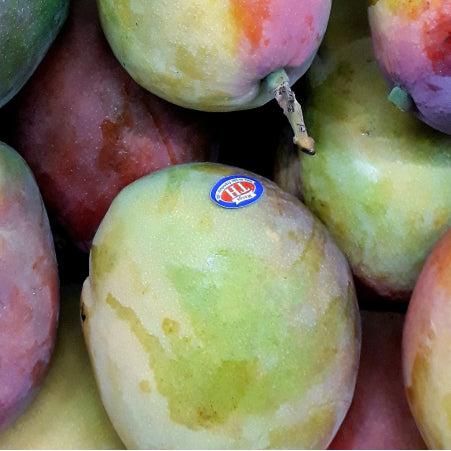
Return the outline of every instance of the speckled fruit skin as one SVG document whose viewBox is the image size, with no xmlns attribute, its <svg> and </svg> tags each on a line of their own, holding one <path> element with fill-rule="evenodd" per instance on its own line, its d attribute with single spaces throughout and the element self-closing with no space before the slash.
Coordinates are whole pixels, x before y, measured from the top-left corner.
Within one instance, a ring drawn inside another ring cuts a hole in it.
<svg viewBox="0 0 451 451">
<path fill-rule="evenodd" d="M 101 450 L 124 449 L 124 446 L 118 437 L 105 411 L 99 395 L 82 334 L 79 312 L 79 303 L 81 291 L 81 284 L 61 285 L 61 305 L 57 337 L 48 374 L 38 394 L 29 409 L 6 431 L 0 435 L 0 450 L 36 450 L 97 449 Z"/>
<path fill-rule="evenodd" d="M 391 87 L 399 86 L 409 94 L 414 102 L 412 110 L 420 119 L 437 130 L 451 134 L 451 41 L 449 36 L 451 29 L 451 0 L 370 0 L 368 10 L 368 15 L 372 34 L 374 49 L 379 66 Z"/>
<path fill-rule="evenodd" d="M 81 310 L 85 337 L 104 404 L 117 431 L 127 448 L 187 449 L 260 448 L 325 448 L 333 437 L 349 406 L 353 394 L 360 350 L 360 321 L 352 277 L 347 262 L 319 220 L 301 203 L 269 180 L 234 167 L 212 163 L 192 163 L 163 169 L 140 179 L 122 190 L 113 202 L 94 239 L 90 257 L 90 273 L 83 286 Z M 264 185 L 263 195 L 257 202 L 239 209 L 222 208 L 210 200 L 210 190 L 222 177 L 238 173 L 254 177 Z"/>
<path fill-rule="evenodd" d="M 275 179 L 284 189 L 297 193 L 312 210 L 326 225 L 341 249 L 347 256 L 356 277 L 378 294 L 390 299 L 408 300 L 429 250 L 451 224 L 451 137 L 435 130 L 410 115 L 406 115 L 386 100 L 386 83 L 378 68 L 373 54 L 366 16 L 366 6 L 357 0 L 336 0 L 331 13 L 330 24 L 317 58 L 306 76 L 309 91 L 304 104 L 306 109 L 306 124 L 316 141 L 317 155 L 309 158 L 294 151 L 288 138 L 281 138 Z"/>
<path fill-rule="evenodd" d="M 189 108 L 210 111 L 225 111 L 243 109 L 260 106 L 274 97 L 262 81 L 272 72 L 284 67 L 292 84 L 303 75 L 309 66 L 325 31 L 332 0 L 220 0 L 213 2 L 206 0 L 135 1 L 115 0 L 99 0 L 98 4 L 103 28 L 113 50 L 119 60 L 136 81 L 150 91 L 169 101 Z"/>
<path fill-rule="evenodd" d="M 2 60 L 0 67 L 0 107 L 7 103 L 23 86 L 35 70 L 57 35 L 67 16 L 70 0 L 2 0 L 0 4 L 0 53 Z"/>
<path fill-rule="evenodd" d="M 451 409 L 451 354 L 450 350 L 451 336 L 451 230 L 448 230 L 434 247 L 427 259 L 416 284 L 408 307 L 403 336 L 403 362 L 404 382 L 410 407 L 418 426 L 429 449 L 449 449 L 451 445 L 450 413 Z"/>
<path fill-rule="evenodd" d="M 68 18 L 58 37 L 35 73 L 15 101 L 13 145 L 32 168 L 51 216 L 55 218 L 78 248 L 88 253 L 95 232 L 109 205 L 121 188 L 143 175 L 173 164 L 209 160 L 213 140 L 204 116 L 199 113 L 182 109 L 162 100 L 140 87 L 121 66 L 111 51 L 101 29 L 95 0 L 73 0 Z M 85 46 L 89 41 L 89 52 Z"/>
<path fill-rule="evenodd" d="M 33 175 L 23 159 L 12 148 L 0 142 L 0 352 L 0 433 L 6 430 L 29 406 L 43 382 L 47 372 L 55 341 L 59 309 L 59 280 L 52 236 L 45 208 Z"/>
</svg>

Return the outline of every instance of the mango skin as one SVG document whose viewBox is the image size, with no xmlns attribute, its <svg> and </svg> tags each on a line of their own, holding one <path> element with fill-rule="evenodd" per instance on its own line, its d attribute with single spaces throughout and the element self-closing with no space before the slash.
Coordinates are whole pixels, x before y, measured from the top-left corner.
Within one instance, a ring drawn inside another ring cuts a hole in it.
<svg viewBox="0 0 451 451">
<path fill-rule="evenodd" d="M 451 445 L 451 377 L 450 344 L 451 338 L 451 230 L 448 230 L 435 245 L 428 256 L 417 281 L 407 309 L 403 335 L 402 359 L 404 384 L 410 408 L 417 424 L 429 449 L 449 449 Z"/>
<path fill-rule="evenodd" d="M 38 394 L 29 409 L 6 431 L 0 435 L 0 450 L 22 449 L 48 449 L 104 449 L 125 449 L 109 420 L 101 401 L 84 342 L 79 315 L 79 303 L 81 291 L 81 284 L 61 285 L 60 295 L 61 304 L 57 337 L 48 374 Z"/>
<path fill-rule="evenodd" d="M 368 16 L 371 29 L 374 50 L 379 67 L 390 87 L 398 86 L 408 93 L 413 101 L 409 111 L 430 126 L 444 133 L 451 134 L 451 44 L 449 38 L 451 15 L 451 0 L 371 0 L 368 9 Z"/>
<path fill-rule="evenodd" d="M 177 107 L 154 96 L 136 84 L 115 58 L 105 39 L 100 25 L 95 0 L 72 0 L 68 17 L 60 33 L 38 68 L 15 101 L 13 116 L 15 120 L 12 141 L 14 146 L 32 168 L 50 214 L 62 227 L 74 244 L 85 253 L 89 251 L 94 234 L 109 205 L 121 188 L 143 175 L 171 164 L 208 160 L 213 143 L 212 134 L 203 115 Z M 85 47 L 89 41 L 89 52 Z"/>
<path fill-rule="evenodd" d="M 368 310 L 361 307 L 362 343 L 359 369 L 356 386 L 352 403 L 344 421 L 328 449 L 333 450 L 423 450 L 427 448 L 417 427 L 409 407 L 404 389 L 402 366 L 402 338 L 405 319 L 405 313 L 386 310 Z"/>
<path fill-rule="evenodd" d="M 169 101 L 188 108 L 209 111 L 230 111 L 261 106 L 274 97 L 264 80 L 271 72 L 284 68 L 292 84 L 303 75 L 311 63 L 326 29 L 332 0 L 221 0 L 213 2 L 206 0 L 173 0 L 162 2 L 115 0 L 99 0 L 98 4 L 101 22 L 106 36 L 116 57 L 138 83 L 155 94 Z"/>
<path fill-rule="evenodd" d="M 346 255 L 356 277 L 373 291 L 388 299 L 408 301 L 429 250 L 451 224 L 451 137 L 435 130 L 410 115 L 406 115 L 386 100 L 386 82 L 377 67 L 366 17 L 366 6 L 355 0 L 337 0 L 332 8 L 330 24 L 317 58 L 306 76 L 308 95 L 304 104 L 306 125 L 316 141 L 317 154 L 312 159 L 296 153 L 286 133 L 281 137 L 275 178 L 282 187 L 298 195 L 326 225 L 340 248 Z M 349 28 L 344 36 L 341 32 L 351 15 L 357 26 Z"/>
<path fill-rule="evenodd" d="M 346 260 L 331 239 L 323 225 L 296 199 L 268 180 L 253 174 L 264 186 L 264 195 L 254 204 L 235 210 L 222 208 L 209 199 L 210 189 L 222 177 L 236 173 L 251 175 L 240 169 L 215 163 L 194 163 L 169 167 L 144 177 L 123 189 L 113 202 L 94 239 L 90 257 L 90 273 L 83 286 L 81 311 L 85 338 L 104 404 L 114 426 L 127 448 L 187 449 L 260 448 L 325 448 L 333 437 L 350 404 L 354 388 L 360 349 L 360 321 L 352 277 Z"/>
<path fill-rule="evenodd" d="M 6 104 L 23 86 L 35 70 L 48 50 L 58 33 L 67 16 L 70 0 L 5 0 L 0 3 L 0 53 L 2 57 L 2 62 L 0 66 L 0 107 Z"/>
<path fill-rule="evenodd" d="M 59 284 L 58 271 L 52 236 L 45 208 L 33 175 L 23 159 L 11 148 L 1 142 L 0 150 L 0 345 L 0 433 L 6 430 L 30 405 L 43 382 L 47 373 L 55 342 L 59 310 Z"/>
</svg>

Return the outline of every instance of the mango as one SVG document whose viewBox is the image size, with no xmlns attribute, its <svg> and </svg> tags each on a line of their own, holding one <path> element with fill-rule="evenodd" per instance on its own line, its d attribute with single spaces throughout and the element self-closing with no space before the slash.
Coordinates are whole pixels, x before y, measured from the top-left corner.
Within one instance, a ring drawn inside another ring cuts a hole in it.
<svg viewBox="0 0 451 451">
<path fill-rule="evenodd" d="M 360 0 L 335 0 L 328 27 L 322 46 L 306 77 L 306 120 L 309 128 L 316 136 L 317 155 L 308 159 L 294 149 L 289 139 L 290 129 L 281 134 L 275 178 L 282 187 L 298 195 L 326 225 L 340 248 L 347 256 L 355 276 L 365 287 L 388 300 L 408 301 L 427 254 L 438 239 L 451 224 L 451 137 L 428 126 L 413 116 L 404 113 L 386 99 L 386 82 L 378 68 L 372 45 L 366 7 Z"/>
<path fill-rule="evenodd" d="M 37 184 L 29 167 L 18 153 L 6 144 L 0 143 L 0 353 L 0 433 L 6 430 L 29 406 L 35 397 L 46 376 L 55 343 L 59 311 L 59 279 L 53 239 L 46 211 Z"/>
<path fill-rule="evenodd" d="M 0 450 L 22 449 L 125 449 L 110 422 L 101 401 L 89 360 L 82 333 L 79 311 L 79 302 L 81 290 L 81 283 L 61 285 L 61 305 L 57 338 L 48 374 L 35 400 L 28 410 L 6 431 L 0 437 Z"/>
<path fill-rule="evenodd" d="M 0 67 L 0 107 L 7 103 L 23 86 L 28 80 L 39 64 L 59 32 L 67 16 L 70 0 L 3 0 L 0 4 L 0 53 L 2 60 Z"/>
<path fill-rule="evenodd" d="M 427 449 L 422 437 L 409 408 L 403 384 L 402 359 L 402 337 L 405 320 L 405 315 L 404 311 L 376 310 L 365 309 L 361 307 L 362 343 L 359 370 L 353 401 L 345 419 L 328 450 L 423 450 Z"/>
<path fill-rule="evenodd" d="M 386 80 L 389 93 L 388 98 L 402 110 L 414 115 L 419 119 L 433 128 L 449 135 L 451 134 L 451 45 L 450 40 L 451 0 L 371 0 L 368 5 L 368 15 L 372 38 L 372 42 L 379 68 Z"/>
<path fill-rule="evenodd" d="M 404 387 L 412 414 L 428 448 L 429 449 L 451 449 L 451 443 L 451 385 L 450 381 L 451 367 L 450 350 L 451 326 L 451 230 L 449 228 L 437 242 L 428 255 L 414 288 L 407 310 L 402 343 L 402 362 Z"/>
<path fill-rule="evenodd" d="M 213 143 L 213 138 L 204 115 L 175 106 L 151 94 L 133 81 L 111 52 L 100 25 L 95 0 L 72 0 L 68 17 L 60 33 L 38 68 L 14 103 L 14 132 L 11 141 L 33 170 L 51 216 L 64 230 L 77 247 L 88 253 L 95 232 L 115 195 L 125 186 L 140 176 L 172 164 L 208 160 Z M 90 42 L 87 50 L 85 42 Z"/>
<path fill-rule="evenodd" d="M 347 261 L 322 224 L 299 200 L 283 191 L 273 181 L 242 169 L 217 163 L 191 163 L 172 166 L 142 177 L 122 190 L 112 203 L 94 238 L 90 254 L 90 272 L 83 285 L 81 307 L 84 335 L 103 402 L 116 431 L 127 448 L 188 449 L 261 448 L 324 448 L 332 440 L 348 409 L 353 395 L 360 352 L 360 319 L 352 276 Z"/>
<path fill-rule="evenodd" d="M 206 111 L 233 111 L 259 107 L 275 97 L 293 127 L 295 144 L 308 153 L 314 153 L 314 143 L 306 131 L 301 108 L 290 88 L 309 68 L 327 27 L 332 0 L 223 0 L 219 1 L 197 0 L 186 1 L 176 0 L 161 2 L 113 0 L 100 0 L 98 4 L 102 26 L 111 48 L 122 65 L 140 85 L 157 95 L 171 102 L 188 108 Z"/>
</svg>

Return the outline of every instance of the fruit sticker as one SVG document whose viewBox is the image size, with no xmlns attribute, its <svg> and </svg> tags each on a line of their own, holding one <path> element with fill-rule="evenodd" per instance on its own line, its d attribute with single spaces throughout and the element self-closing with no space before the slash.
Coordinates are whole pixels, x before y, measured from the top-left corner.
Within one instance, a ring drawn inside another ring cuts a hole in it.
<svg viewBox="0 0 451 451">
<path fill-rule="evenodd" d="M 233 175 L 220 179 L 213 187 L 210 194 L 211 199 L 217 204 L 225 208 L 240 208 L 251 204 L 257 201 L 263 194 L 263 185 L 257 180 L 248 176 L 236 175 Z"/>
</svg>

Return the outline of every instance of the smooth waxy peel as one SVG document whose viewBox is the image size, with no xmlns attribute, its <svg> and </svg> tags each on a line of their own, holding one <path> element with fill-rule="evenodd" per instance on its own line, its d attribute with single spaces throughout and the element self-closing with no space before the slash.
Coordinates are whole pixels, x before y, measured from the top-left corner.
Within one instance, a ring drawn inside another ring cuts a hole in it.
<svg viewBox="0 0 451 451">
<path fill-rule="evenodd" d="M 317 156 L 312 159 L 294 154 L 290 140 L 281 141 L 280 154 L 285 154 L 286 160 L 278 170 L 277 182 L 301 196 L 309 207 L 322 219 L 349 260 L 354 273 L 366 284 L 382 295 L 393 298 L 408 299 L 429 250 L 451 223 L 451 141 L 449 137 L 432 129 L 411 116 L 404 114 L 386 100 L 386 83 L 379 71 L 372 53 L 372 42 L 367 29 L 353 29 L 353 35 L 343 38 L 341 30 L 347 21 L 343 11 L 356 15 L 351 2 L 341 1 L 331 13 L 331 27 L 326 34 L 323 47 L 307 76 L 310 90 L 306 105 L 306 123 L 316 140 Z"/>
<path fill-rule="evenodd" d="M 93 236 L 110 203 L 121 188 L 142 175 L 172 164 L 208 160 L 213 139 L 204 117 L 199 113 L 177 107 L 152 95 L 135 83 L 115 58 L 106 42 L 100 25 L 95 0 L 72 0 L 69 16 L 61 33 L 33 76 L 19 95 L 15 104 L 13 140 L 16 148 L 32 168 L 49 212 L 67 232 L 72 241 L 81 249 L 88 252 Z M 84 46 L 89 41 L 89 52 Z"/>
<path fill-rule="evenodd" d="M 451 12 L 451 0 L 422 0 L 410 1 L 379 0 L 369 4 L 368 15 L 375 54 L 380 68 L 390 86 L 404 90 L 413 102 L 409 111 L 430 126 L 444 133 L 451 134 L 451 62 L 451 45 L 449 39 Z"/>
<path fill-rule="evenodd" d="M 105 406 L 121 438 L 129 448 L 241 448 L 326 447 L 347 412 L 354 387 L 360 340 L 360 326 L 356 308 L 354 289 L 347 264 L 321 224 L 301 204 L 282 192 L 271 182 L 264 180 L 264 194 L 256 203 L 237 210 L 224 209 L 210 201 L 209 190 L 221 177 L 232 174 L 231 168 L 210 164 L 193 164 L 163 170 L 130 185 L 116 198 L 92 245 L 90 275 L 83 286 L 82 305 L 85 336 Z"/>
<path fill-rule="evenodd" d="M 5 144 L 0 143 L 0 348 L 0 434 L 10 427 L 14 422 L 31 404 L 46 377 L 55 342 L 59 308 L 59 283 L 57 265 L 52 236 L 46 211 L 36 182 L 30 169 L 17 152 Z"/>
<path fill-rule="evenodd" d="M 3 0 L 0 4 L 0 53 L 2 57 L 2 62 L 0 66 L 0 107 L 7 103 L 20 90 L 39 64 L 58 33 L 68 14 L 69 0 Z"/>
<path fill-rule="evenodd" d="M 267 82 L 271 74 L 282 71 L 287 79 L 288 88 L 306 72 L 312 61 L 326 29 L 332 0 L 222 0 L 218 1 L 198 0 L 187 2 L 180 0 L 160 2 L 102 0 L 98 2 L 102 26 L 113 51 L 123 66 L 140 85 L 157 95 L 169 101 L 188 108 L 206 111 L 231 111 L 259 107 L 274 98 L 274 86 Z M 295 141 L 301 136 L 299 145 L 309 153 L 314 153 L 313 143 L 304 130 L 305 126 L 302 119 L 300 126 L 294 125 Z"/>
<path fill-rule="evenodd" d="M 315 1 L 311 0 L 244 1 L 224 0 L 213 2 L 207 0 L 156 2 L 100 0 L 99 7 L 102 24 L 113 51 L 124 66 L 138 82 L 151 91 L 170 101 L 195 109 L 225 111 L 259 106 L 272 98 L 272 93 L 263 91 L 261 82 L 272 72 L 284 67 L 292 83 L 306 71 L 315 53 L 326 28 L 331 4 L 330 0 Z"/>
<path fill-rule="evenodd" d="M 429 449 L 448 449 L 451 445 L 451 409 L 450 358 L 449 345 L 451 338 L 450 330 L 451 304 L 451 234 L 449 230 L 435 245 L 428 257 L 415 286 L 407 312 L 403 337 L 403 363 L 404 381 L 407 397 L 412 413 Z"/>
<path fill-rule="evenodd" d="M 0 435 L 0 450 L 22 449 L 61 449 L 125 449 L 110 422 L 101 401 L 87 353 L 82 333 L 79 317 L 80 284 L 61 286 L 61 306 L 57 336 L 48 375 L 37 396 L 27 411 L 6 431 Z"/>
</svg>

